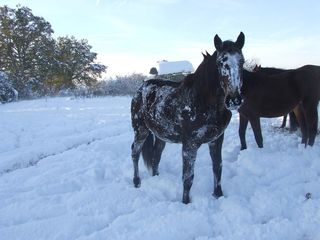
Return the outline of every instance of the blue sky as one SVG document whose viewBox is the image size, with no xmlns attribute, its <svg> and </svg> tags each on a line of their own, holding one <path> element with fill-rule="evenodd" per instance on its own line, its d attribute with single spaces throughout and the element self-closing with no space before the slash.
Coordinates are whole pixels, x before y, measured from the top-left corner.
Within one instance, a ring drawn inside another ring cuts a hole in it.
<svg viewBox="0 0 320 240">
<path fill-rule="evenodd" d="M 147 73 L 151 67 L 156 65 L 156 61 L 165 59 L 170 61 L 183 60 L 190 60 L 195 68 L 202 60 L 201 51 L 208 50 L 211 54 L 214 50 L 213 38 L 216 33 L 223 39 L 235 39 L 242 30 L 246 36 L 246 41 L 243 52 L 246 59 L 255 59 L 264 66 L 269 66 L 289 68 L 298 67 L 309 63 L 320 65 L 320 0 L 303 1 L 289 0 L 284 1 L 276 0 L 258 0 L 254 1 L 246 0 L 152 0 L 21 0 L 0 0 L 1 5 L 7 5 L 14 8 L 19 3 L 32 9 L 34 14 L 43 17 L 50 22 L 55 33 L 54 37 L 72 35 L 79 39 L 83 38 L 88 39 L 89 43 L 98 54 L 98 60 L 109 67 L 107 75 L 124 74 L 132 72 L 140 72 Z"/>
</svg>

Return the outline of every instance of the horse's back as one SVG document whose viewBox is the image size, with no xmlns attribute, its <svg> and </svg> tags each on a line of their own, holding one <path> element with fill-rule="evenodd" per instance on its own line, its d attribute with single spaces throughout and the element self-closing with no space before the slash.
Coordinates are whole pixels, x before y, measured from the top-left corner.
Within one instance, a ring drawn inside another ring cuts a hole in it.
<svg viewBox="0 0 320 240">
<path fill-rule="evenodd" d="M 297 84 L 304 98 L 310 98 L 314 100 L 320 100 L 320 66 L 314 65 L 306 65 L 294 70 L 294 75 L 293 73 L 292 77 Z"/>
<path fill-rule="evenodd" d="M 181 112 L 181 99 L 183 94 L 179 90 L 180 83 L 159 79 L 151 79 L 144 81 L 134 96 L 131 103 L 131 107 L 132 125 L 135 130 L 142 126 L 147 128 L 151 131 L 159 138 L 168 142 L 181 142 L 181 126 L 179 126 L 179 112 Z"/>
<path fill-rule="evenodd" d="M 239 109 L 239 112 L 245 116 L 255 116 L 271 118 L 281 116 L 288 113 L 293 108 L 297 105 L 302 98 L 300 92 L 300 87 L 294 78 L 296 74 L 293 70 L 284 70 L 276 69 L 277 71 L 273 69 L 264 69 L 258 72 L 247 73 L 248 80 L 247 83 L 247 88 L 244 94 L 244 99 L 243 103 Z"/>
<path fill-rule="evenodd" d="M 167 86 L 176 87 L 180 85 L 181 83 L 182 82 L 173 81 L 165 79 L 157 78 L 152 78 L 154 79 L 149 79 L 144 81 L 143 84 L 143 86 L 152 85 L 150 84 L 157 85 L 158 87 Z"/>
</svg>

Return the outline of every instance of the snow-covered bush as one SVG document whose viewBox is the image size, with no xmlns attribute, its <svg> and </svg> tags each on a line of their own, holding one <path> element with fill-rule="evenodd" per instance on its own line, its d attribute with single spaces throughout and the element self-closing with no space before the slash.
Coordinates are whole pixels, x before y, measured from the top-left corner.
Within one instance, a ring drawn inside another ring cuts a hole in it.
<svg viewBox="0 0 320 240">
<path fill-rule="evenodd" d="M 93 93 L 94 95 L 98 94 L 109 95 L 133 95 L 141 85 L 144 80 L 146 76 L 142 74 L 138 74 L 134 73 L 134 74 L 122 76 L 118 76 L 109 80 L 104 81 L 99 83 L 96 87 Z"/>
<path fill-rule="evenodd" d="M 14 89 L 12 85 L 12 81 L 9 79 L 7 74 L 3 72 L 0 72 L 0 101 L 1 103 L 5 103 L 13 101 L 18 99 L 18 92 Z"/>
</svg>

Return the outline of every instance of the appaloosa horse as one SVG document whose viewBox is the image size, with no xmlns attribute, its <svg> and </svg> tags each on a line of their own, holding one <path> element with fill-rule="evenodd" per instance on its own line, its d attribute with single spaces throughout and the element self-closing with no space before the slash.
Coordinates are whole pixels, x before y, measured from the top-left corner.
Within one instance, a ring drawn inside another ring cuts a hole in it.
<svg viewBox="0 0 320 240">
<path fill-rule="evenodd" d="M 271 74 L 263 71 L 252 72 L 244 71 L 243 84 L 241 91 L 243 101 L 238 110 L 240 114 L 239 134 L 241 145 L 241 150 L 246 149 L 246 145 L 245 134 L 248 122 L 250 121 L 258 147 L 263 148 L 263 142 L 260 123 L 260 117 L 265 117 L 269 118 L 282 116 L 287 114 L 293 110 L 297 117 L 302 133 L 302 143 L 312 146 L 314 143 L 317 131 L 318 117 L 317 108 L 320 97 L 320 66 L 307 65 L 300 68 L 291 70 L 283 70 L 279 73 Z"/>
<path fill-rule="evenodd" d="M 221 181 L 222 162 L 221 151 L 224 135 L 224 131 L 230 121 L 231 113 L 225 106 L 225 95 L 232 95 L 240 90 L 242 83 L 242 74 L 244 59 L 241 50 L 244 44 L 245 37 L 242 31 L 235 42 L 229 41 L 222 42 L 217 34 L 214 39 L 214 43 L 216 50 L 213 55 L 204 55 L 204 59 L 194 73 L 189 75 L 181 82 L 173 82 L 156 79 L 145 81 L 132 99 L 131 110 L 132 124 L 134 131 L 134 141 L 132 145 L 132 157 L 134 168 L 134 175 L 133 182 L 135 187 L 139 187 L 141 183 L 139 175 L 138 162 L 142 150 L 144 161 L 147 167 L 152 170 L 152 175 L 157 175 L 160 158 L 166 142 L 182 143 L 183 173 L 182 177 L 183 183 L 183 194 L 182 201 L 186 204 L 190 202 L 189 192 L 193 182 L 194 174 L 194 164 L 198 149 L 202 144 L 208 143 L 213 164 L 214 180 L 214 196 L 218 197 L 222 196 Z"/>
</svg>

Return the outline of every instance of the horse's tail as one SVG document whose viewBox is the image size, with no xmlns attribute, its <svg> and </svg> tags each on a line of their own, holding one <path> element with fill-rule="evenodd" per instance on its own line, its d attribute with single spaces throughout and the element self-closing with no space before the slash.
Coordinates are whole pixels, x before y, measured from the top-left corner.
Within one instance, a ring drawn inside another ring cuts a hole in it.
<svg viewBox="0 0 320 240">
<path fill-rule="evenodd" d="M 145 166 L 146 166 L 149 172 L 152 172 L 153 163 L 154 147 L 154 137 L 152 132 L 150 131 L 148 136 L 145 141 L 142 147 L 142 154 Z"/>
</svg>

